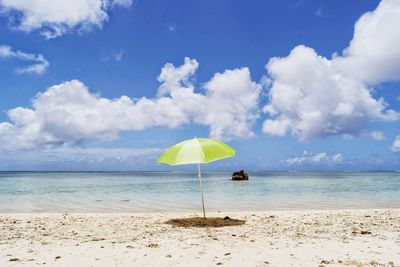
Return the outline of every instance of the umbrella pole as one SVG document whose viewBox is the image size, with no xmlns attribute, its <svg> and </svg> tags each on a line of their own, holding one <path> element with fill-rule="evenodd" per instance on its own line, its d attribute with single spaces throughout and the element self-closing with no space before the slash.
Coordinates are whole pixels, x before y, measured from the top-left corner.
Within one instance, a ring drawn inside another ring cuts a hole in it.
<svg viewBox="0 0 400 267">
<path fill-rule="evenodd" d="M 200 187 L 201 195 L 202 205 L 203 213 L 203 217 L 206 218 L 205 214 L 204 199 L 203 195 L 202 180 L 200 166 L 200 164 L 198 164 L 198 174 Z"/>
</svg>

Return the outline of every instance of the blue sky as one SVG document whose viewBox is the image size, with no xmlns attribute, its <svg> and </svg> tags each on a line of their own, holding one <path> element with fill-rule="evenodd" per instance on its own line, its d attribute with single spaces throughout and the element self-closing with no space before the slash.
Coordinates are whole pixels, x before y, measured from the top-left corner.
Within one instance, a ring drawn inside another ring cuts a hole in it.
<svg viewBox="0 0 400 267">
<path fill-rule="evenodd" d="M 0 0 L 0 146 L 0 170 L 160 170 L 191 169 L 187 167 L 173 168 L 156 164 L 154 160 L 164 149 L 183 139 L 208 136 L 224 140 L 238 150 L 237 157 L 208 165 L 207 170 L 232 170 L 244 168 L 251 170 L 400 170 L 400 90 L 400 50 L 397 46 L 400 34 L 396 27 L 400 22 L 400 0 L 332 1 L 291 0 L 279 1 L 166 1 L 147 0 L 61 1 L 53 6 L 39 0 L 37 5 L 28 5 L 21 1 Z"/>
</svg>

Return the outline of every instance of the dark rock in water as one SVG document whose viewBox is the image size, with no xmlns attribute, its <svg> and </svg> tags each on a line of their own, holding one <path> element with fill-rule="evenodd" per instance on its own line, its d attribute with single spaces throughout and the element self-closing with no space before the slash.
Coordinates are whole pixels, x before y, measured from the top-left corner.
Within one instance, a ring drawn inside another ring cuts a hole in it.
<svg viewBox="0 0 400 267">
<path fill-rule="evenodd" d="M 237 172 L 234 172 L 232 175 L 232 180 L 247 180 L 249 179 L 248 174 L 243 171 L 245 170 L 241 170 Z"/>
</svg>

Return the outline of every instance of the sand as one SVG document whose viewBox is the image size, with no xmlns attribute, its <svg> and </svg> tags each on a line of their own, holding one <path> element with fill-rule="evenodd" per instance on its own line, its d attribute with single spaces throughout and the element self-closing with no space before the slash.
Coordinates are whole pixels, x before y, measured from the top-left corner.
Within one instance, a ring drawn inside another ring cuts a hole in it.
<svg viewBox="0 0 400 267">
<path fill-rule="evenodd" d="M 176 227 L 163 223 L 169 219 L 188 217 L 201 214 L 185 213 L 113 214 L 0 214 L 0 266 L 168 266 L 330 266 L 400 266 L 400 208 L 389 210 L 347 210 L 325 211 L 282 211 L 210 213 L 210 217 L 225 217 L 246 220 L 245 225 L 214 228 Z"/>
</svg>

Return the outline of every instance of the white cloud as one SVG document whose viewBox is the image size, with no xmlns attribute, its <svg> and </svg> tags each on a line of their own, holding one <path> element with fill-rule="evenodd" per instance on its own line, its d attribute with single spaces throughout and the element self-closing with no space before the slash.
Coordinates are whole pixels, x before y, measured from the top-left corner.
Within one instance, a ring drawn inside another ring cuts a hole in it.
<svg viewBox="0 0 400 267">
<path fill-rule="evenodd" d="M 22 61 L 32 62 L 33 64 L 24 67 L 16 68 L 15 71 L 20 74 L 25 74 L 23 73 L 32 74 L 36 74 L 40 75 L 45 73 L 50 63 L 45 59 L 43 55 L 39 54 L 32 54 L 23 52 L 16 50 L 11 47 L 7 45 L 0 45 L 0 59 L 14 59 Z"/>
<path fill-rule="evenodd" d="M 342 56 L 335 55 L 330 59 L 320 56 L 311 48 L 301 45 L 294 48 L 287 57 L 271 59 L 265 67 L 272 79 L 272 83 L 269 93 L 269 102 L 263 109 L 268 116 L 263 125 L 263 131 L 268 134 L 282 136 L 290 133 L 296 136 L 301 140 L 332 135 L 359 135 L 371 120 L 389 121 L 399 119 L 399 113 L 389 109 L 383 98 L 375 99 L 371 92 L 371 85 L 375 83 L 400 79 L 400 48 L 396 45 L 400 39 L 400 32 L 391 30 L 400 24 L 400 0 L 383 0 L 376 10 L 365 14 L 356 24 L 353 40 Z"/>
<path fill-rule="evenodd" d="M 163 149 L 159 148 L 103 148 L 63 147 L 57 147 L 55 148 L 50 148 L 44 149 L 39 152 L 35 150 L 31 151 L 22 151 L 9 154 L 2 154 L 6 159 L 12 161 L 18 160 L 50 162 L 74 162 L 97 163 L 112 160 L 123 162 L 121 161 L 131 161 L 135 163 L 149 161 L 153 161 L 156 156 L 163 152 Z"/>
<path fill-rule="evenodd" d="M 225 137 L 229 138 L 233 137 L 246 138 L 254 136 L 252 130 L 252 126 L 258 118 L 259 106 L 258 102 L 260 93 L 260 86 L 251 80 L 249 68 L 240 68 L 242 69 L 227 70 L 222 73 L 218 73 L 208 82 L 205 85 L 207 101 L 199 117 L 194 119 L 201 124 L 210 125 L 210 133 L 212 137 L 221 138 Z"/>
<path fill-rule="evenodd" d="M 382 164 L 385 162 L 381 155 L 379 154 L 370 154 L 368 158 L 368 162 L 371 164 L 377 165 Z"/>
<path fill-rule="evenodd" d="M 337 71 L 331 61 L 316 54 L 313 49 L 303 46 L 298 46 L 292 50 L 289 56 L 285 58 L 274 58 L 269 61 L 267 68 L 273 80 L 272 86 L 269 93 L 270 102 L 263 110 L 272 117 L 266 120 L 263 127 L 264 133 L 275 135 L 284 135 L 291 132 L 303 140 L 313 137 L 317 137 L 340 134 L 357 134 L 366 126 L 369 120 L 393 120 L 398 117 L 397 113 L 391 110 L 386 110 L 387 105 L 383 99 L 375 100 L 363 83 L 346 76 Z"/>
<path fill-rule="evenodd" d="M 394 152 L 400 152 L 400 135 L 397 135 L 395 138 L 395 139 L 391 147 L 391 150 Z"/>
<path fill-rule="evenodd" d="M 285 162 L 289 165 L 314 164 L 316 165 L 325 164 L 337 164 L 342 162 L 343 158 L 341 153 L 339 153 L 332 155 L 328 155 L 328 154 L 324 152 L 316 154 L 308 152 L 309 151 L 304 151 L 302 156 L 295 157 L 287 159 Z"/>
<path fill-rule="evenodd" d="M 343 73 L 348 73 L 356 79 L 370 83 L 377 83 L 385 81 L 396 81 L 400 80 L 400 45 L 400 31 L 396 30 L 400 22 L 400 0 L 382 0 L 374 11 L 365 13 L 355 24 L 354 35 L 349 47 L 344 50 L 344 57 L 333 58 L 338 69 Z"/>
<path fill-rule="evenodd" d="M 323 13 L 323 8 L 321 7 L 319 8 L 315 11 L 314 15 L 321 18 L 325 17 Z"/>
<path fill-rule="evenodd" d="M 175 25 L 169 25 L 168 28 L 169 31 L 172 32 L 176 32 L 177 28 Z"/>
<path fill-rule="evenodd" d="M 205 94 L 194 93 L 194 86 L 191 79 L 198 67 L 198 62 L 185 57 L 185 62 L 181 67 L 176 67 L 171 64 L 166 64 L 159 75 L 158 80 L 162 83 L 158 91 L 158 97 L 169 96 L 173 100 L 175 107 L 180 109 L 180 114 L 187 114 L 177 125 L 186 123 L 190 120 L 197 124 L 210 126 L 210 136 L 218 139 L 247 138 L 255 136 L 251 129 L 253 125 L 258 117 L 258 103 L 260 94 L 261 86 L 251 80 L 249 68 L 243 68 L 231 70 L 227 70 L 222 73 L 216 73 L 213 78 L 204 85 Z"/>
<path fill-rule="evenodd" d="M 33 101 L 32 108 L 17 107 L 8 111 L 10 122 L 0 122 L 0 143 L 3 150 L 12 150 L 31 149 L 40 147 L 71 146 L 92 138 L 109 139 L 116 138 L 121 131 L 136 131 L 155 126 L 162 126 L 173 128 L 186 124 L 193 123 L 210 127 L 210 135 L 215 138 L 223 139 L 238 138 L 247 138 L 253 136 L 251 129 L 257 117 L 257 104 L 261 86 L 251 81 L 249 70 L 246 68 L 231 70 L 215 74 L 213 78 L 205 84 L 205 94 L 195 93 L 193 84 L 190 77 L 194 74 L 198 66 L 197 61 L 186 58 L 183 66 L 177 67 L 167 63 L 162 70 L 158 79 L 161 83 L 158 93 L 158 97 L 150 99 L 144 97 L 137 100 L 125 96 L 115 99 L 103 98 L 96 94 L 91 93 L 85 85 L 79 81 L 75 80 L 50 87 L 45 92 L 37 94 Z"/>
<path fill-rule="evenodd" d="M 131 5 L 133 1 L 134 0 L 113 0 L 109 1 L 111 0 L 105 1 L 103 0 L 103 5 L 104 3 L 107 7 L 107 5 L 116 6 L 127 7 L 131 6 Z"/>
<path fill-rule="evenodd" d="M 125 52 L 123 49 L 112 49 L 112 50 L 106 53 L 104 53 L 101 59 L 103 60 L 101 61 L 109 62 L 113 61 L 116 62 L 120 62 L 123 58 L 123 56 Z"/>
<path fill-rule="evenodd" d="M 107 12 L 112 8 L 117 6 L 126 7 L 131 6 L 132 0 L 43 0 L 33 0 L 29 1 L 23 0 L 0 0 L 0 12 L 8 18 L 13 28 L 21 31 L 28 32 L 35 30 L 39 30 L 41 34 L 48 39 L 60 36 L 71 30 L 76 29 L 79 31 L 85 31 L 97 27 L 101 28 L 103 23 L 109 19 Z"/>
<path fill-rule="evenodd" d="M 147 169 L 154 164 L 154 159 L 162 153 L 164 149 L 158 148 L 130 148 L 76 147 L 62 147 L 36 149 L 28 151 L 14 151 L 11 153 L 4 151 L 0 154 L 1 169 L 6 170 L 80 170 L 102 170 L 106 171 L 117 170 L 142 170 Z"/>
<path fill-rule="evenodd" d="M 195 59 L 191 59 L 186 57 L 184 60 L 184 64 L 179 67 L 175 67 L 172 63 L 168 63 L 163 67 L 159 76 L 158 77 L 158 82 L 162 83 L 158 90 L 158 96 L 165 96 L 170 94 L 172 95 L 179 92 L 183 90 L 186 92 L 191 92 L 195 89 L 192 83 L 189 79 L 193 76 L 199 67 L 199 63 Z"/>
<path fill-rule="evenodd" d="M 378 141 L 385 140 L 385 136 L 383 132 L 379 131 L 373 131 L 369 133 L 370 137 L 373 139 Z"/>
</svg>

